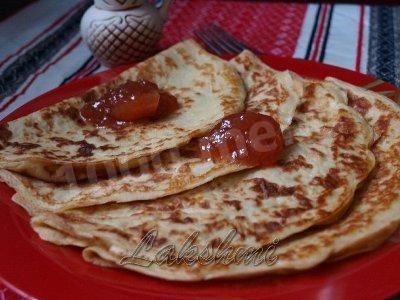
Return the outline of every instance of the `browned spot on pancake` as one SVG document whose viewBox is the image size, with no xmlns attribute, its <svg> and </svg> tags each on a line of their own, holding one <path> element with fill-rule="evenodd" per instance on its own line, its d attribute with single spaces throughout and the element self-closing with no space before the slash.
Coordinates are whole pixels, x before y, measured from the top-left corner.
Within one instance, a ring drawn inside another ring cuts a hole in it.
<svg viewBox="0 0 400 300">
<path fill-rule="evenodd" d="M 361 159 L 360 156 L 359 156 L 352 154 L 345 153 L 341 153 L 339 156 L 343 158 L 342 163 L 347 166 L 354 170 L 360 175 L 364 178 L 364 176 L 368 173 L 369 169 L 369 164 L 367 164 L 365 160 Z"/>
<path fill-rule="evenodd" d="M 387 132 L 390 122 L 390 118 L 387 116 L 382 116 L 384 115 L 380 116 L 377 122 L 376 123 L 375 127 L 377 128 L 380 135 L 385 135 Z"/>
<path fill-rule="evenodd" d="M 337 123 L 333 129 L 336 134 L 335 141 L 337 145 L 344 147 L 355 138 L 357 132 L 357 128 L 355 123 L 353 119 L 349 118 L 350 117 L 341 116 L 338 123 Z"/>
<path fill-rule="evenodd" d="M 60 109 L 60 113 L 64 116 L 69 118 L 74 121 L 80 124 L 83 124 L 84 122 L 80 117 L 80 113 L 78 109 L 74 107 L 71 106 L 65 109 Z"/>
<path fill-rule="evenodd" d="M 246 217 L 244 216 L 238 215 L 240 216 L 236 216 L 235 219 L 241 222 L 242 222 L 246 221 Z"/>
<path fill-rule="evenodd" d="M 99 134 L 99 129 L 95 129 L 91 130 L 83 130 L 83 133 L 87 139 L 87 137 L 92 137 L 100 135 Z"/>
<path fill-rule="evenodd" d="M 374 105 L 378 110 L 383 111 L 394 111 L 390 108 L 388 108 L 387 104 L 386 104 L 383 102 L 377 99 L 376 100 L 378 101 L 375 101 Z"/>
<path fill-rule="evenodd" d="M 223 65 L 222 76 L 229 84 L 231 87 L 231 92 L 235 94 L 239 93 L 241 85 L 237 84 L 239 78 L 240 78 L 238 74 L 233 70 L 229 67 L 225 65 Z M 214 75 L 215 71 L 210 74 L 211 80 L 215 80 Z M 213 69 L 214 71 L 214 66 Z"/>
<path fill-rule="evenodd" d="M 184 93 L 185 92 L 190 92 L 192 89 L 188 87 L 182 87 L 178 89 L 178 94 L 180 92 Z"/>
<path fill-rule="evenodd" d="M 285 97 L 280 97 L 280 93 L 278 89 L 275 87 L 273 87 L 273 88 L 267 91 L 266 94 L 267 95 L 276 100 L 278 100 L 278 103 L 281 103 L 283 99 L 287 98 Z M 268 101 L 268 99 L 265 99 L 265 101 Z"/>
<path fill-rule="evenodd" d="M 304 156 L 300 155 L 298 157 L 290 161 L 285 162 L 281 161 L 278 161 L 278 165 L 280 165 L 284 171 L 288 172 L 297 170 L 301 168 L 312 169 L 313 167 L 311 164 L 307 163 Z"/>
<path fill-rule="evenodd" d="M 249 71 L 251 66 L 253 65 L 253 64 L 250 58 L 246 56 L 242 57 L 239 56 L 234 59 L 238 64 L 244 65 L 243 66 L 246 71 Z"/>
<path fill-rule="evenodd" d="M 138 65 L 138 78 L 144 79 L 149 81 L 156 82 L 155 78 L 156 72 L 157 74 L 157 69 L 154 63 L 156 61 L 152 60 L 148 60 Z"/>
<path fill-rule="evenodd" d="M 21 143 L 19 142 L 14 142 L 7 144 L 17 149 L 16 153 L 19 154 L 23 154 L 24 152 L 24 151 L 37 148 L 41 146 L 40 145 L 32 143 L 26 142 Z"/>
<path fill-rule="evenodd" d="M 210 232 L 217 230 L 219 230 L 225 228 L 230 224 L 227 219 L 223 219 L 221 220 L 213 220 L 208 223 L 204 224 L 206 226 L 206 230 L 207 230 Z"/>
<path fill-rule="evenodd" d="M 318 247 L 315 245 L 311 244 L 307 244 L 307 245 L 301 247 L 301 250 L 297 251 L 300 253 L 304 254 L 305 257 L 310 255 L 318 250 Z"/>
<path fill-rule="evenodd" d="M 179 223 L 184 224 L 193 223 L 194 221 L 194 219 L 190 217 L 184 217 L 183 219 L 179 211 L 175 211 L 170 215 L 169 220 L 170 220 L 175 223 Z"/>
<path fill-rule="evenodd" d="M 282 228 L 282 225 L 279 223 L 275 221 L 269 221 L 271 222 L 267 222 L 255 223 L 254 226 L 257 227 L 261 228 L 263 229 L 268 233 L 276 232 L 278 230 Z M 257 231 L 256 233 L 256 236 L 258 240 L 263 239 L 265 234 L 257 235 Z M 256 231 L 258 230 L 257 229 L 256 227 Z"/>
<path fill-rule="evenodd" d="M 296 112 L 305 113 L 308 111 L 309 111 L 309 107 L 310 103 L 309 101 L 305 101 L 299 105 L 296 109 Z"/>
<path fill-rule="evenodd" d="M 223 202 L 227 204 L 227 205 L 234 206 L 237 211 L 240 211 L 242 209 L 241 202 L 237 200 L 224 200 Z"/>
<path fill-rule="evenodd" d="M 364 98 L 363 97 L 359 97 L 350 92 L 348 92 L 348 102 L 350 106 L 357 110 L 360 114 L 365 115 L 372 106 L 370 102 Z"/>
<path fill-rule="evenodd" d="M 33 127 L 33 123 L 34 121 L 30 119 L 26 119 L 24 122 L 25 127 Z"/>
<path fill-rule="evenodd" d="M 85 219 L 76 215 L 66 213 L 62 212 L 57 214 L 64 219 L 73 223 L 88 223 L 88 220 Z"/>
<path fill-rule="evenodd" d="M 259 85 L 255 85 L 251 86 L 249 90 L 248 89 L 248 94 L 247 98 L 249 99 L 254 97 L 260 94 L 260 87 L 261 89 L 263 85 L 257 84 Z"/>
<path fill-rule="evenodd" d="M 176 68 L 178 67 L 174 60 L 170 57 L 168 56 L 166 56 L 164 57 L 166 66 L 170 67 L 171 68 Z"/>
<path fill-rule="evenodd" d="M 34 128 L 38 131 L 41 131 L 41 129 L 38 122 L 34 122 L 32 126 Z M 39 133 L 38 136 L 41 136 Z"/>
<path fill-rule="evenodd" d="M 329 173 L 324 177 L 315 176 L 311 182 L 312 183 L 310 184 L 323 186 L 325 188 L 331 190 L 333 190 L 339 187 L 341 182 L 340 178 L 338 174 L 339 170 L 334 168 L 330 168 Z"/>
<path fill-rule="evenodd" d="M 325 189 L 317 198 L 317 207 L 322 207 L 327 204 L 326 203 L 327 198 L 331 195 L 332 189 Z M 321 217 L 326 218 L 324 217 L 328 218 L 330 214 L 326 212 L 325 213 L 321 213 L 321 210 L 319 210 L 318 213 L 320 216 Z"/>
<path fill-rule="evenodd" d="M 49 122 L 52 118 L 53 117 L 51 112 L 49 111 L 44 111 L 42 114 L 42 118 L 47 122 Z"/>
<path fill-rule="evenodd" d="M 305 87 L 304 92 L 304 96 L 303 96 L 305 99 L 312 98 L 314 97 L 316 93 L 316 89 L 317 85 L 316 83 L 311 83 Z"/>
<path fill-rule="evenodd" d="M 325 155 L 323 152 L 313 147 L 309 149 L 311 150 L 311 151 L 315 153 L 321 157 L 324 157 Z"/>
<path fill-rule="evenodd" d="M 42 155 L 47 158 L 57 159 L 58 158 L 63 158 L 67 156 L 63 154 L 57 154 L 47 149 L 42 149 L 41 152 Z"/>
<path fill-rule="evenodd" d="M 311 199 L 310 199 L 307 197 L 301 194 L 295 194 L 295 196 L 301 206 L 306 208 L 308 209 L 312 208 L 312 203 Z"/>
<path fill-rule="evenodd" d="M 76 144 L 75 143 L 75 142 L 71 140 L 61 137 L 53 137 L 49 138 L 53 141 L 54 141 L 57 143 L 57 147 L 62 147 L 66 145 Z"/>
<path fill-rule="evenodd" d="M 154 173 L 153 176 L 153 180 L 156 184 L 157 183 L 171 179 L 171 174 L 169 173 Z M 173 185 L 173 183 L 170 184 Z"/>
<path fill-rule="evenodd" d="M 154 240 L 153 245 L 153 246 L 158 247 L 162 245 L 166 244 L 167 240 L 166 238 L 162 237 L 158 237 Z"/>
<path fill-rule="evenodd" d="M 221 245 L 222 240 L 220 240 L 222 239 L 218 237 L 213 239 L 212 239 L 209 244 L 212 248 L 216 248 L 220 245 Z"/>
<path fill-rule="evenodd" d="M 334 96 L 330 93 L 329 92 L 325 95 L 329 98 L 335 99 L 334 98 Z"/>
<path fill-rule="evenodd" d="M 201 88 L 205 87 L 206 83 L 202 81 L 195 81 L 194 86 L 197 87 Z"/>
<path fill-rule="evenodd" d="M 232 103 L 233 99 L 229 96 L 220 96 L 221 103 L 220 103 L 222 107 L 224 110 L 225 111 L 230 111 L 231 107 L 232 107 Z"/>
<path fill-rule="evenodd" d="M 149 229 L 147 229 L 147 225 L 146 223 L 142 223 L 142 224 L 135 226 L 129 227 L 128 229 L 134 232 L 139 235 L 142 240 L 149 231 Z M 134 217 L 137 215 L 133 214 L 132 217 Z"/>
<path fill-rule="evenodd" d="M 264 199 L 266 199 L 270 197 L 289 196 L 294 194 L 296 189 L 295 187 L 289 187 L 279 186 L 278 184 L 269 182 L 266 180 L 262 178 L 255 178 L 252 180 L 254 183 L 254 187 L 253 185 L 252 190 L 261 195 L 262 195 Z"/>
<path fill-rule="evenodd" d="M 82 156 L 86 157 L 91 156 L 93 155 L 92 151 L 97 148 L 94 145 L 87 142 L 85 140 L 77 141 L 70 140 L 62 137 L 51 137 L 50 139 L 56 142 L 58 147 L 62 147 L 68 145 L 78 145 L 79 147 L 77 151 L 78 153 L 77 157 L 78 156 Z M 100 146 L 99 148 L 103 147 L 104 149 L 103 150 L 107 149 L 107 145 L 103 145 L 105 146 Z M 115 148 L 116 147 L 110 145 L 111 149 Z"/>
<path fill-rule="evenodd" d="M 169 199 L 168 201 L 164 201 L 159 204 L 161 205 L 157 205 L 157 209 L 165 210 L 170 211 L 175 211 L 183 208 L 183 205 L 181 199 L 177 198 L 172 198 L 174 199 Z M 187 197 L 182 197 L 184 202 L 185 201 L 187 200 Z"/>
<path fill-rule="evenodd" d="M 97 148 L 104 151 L 118 148 L 118 146 L 114 146 L 110 144 L 105 144 L 107 145 L 103 145 L 98 147 Z"/>
<path fill-rule="evenodd" d="M 193 61 L 192 57 L 190 55 L 187 51 L 186 49 L 182 48 L 177 48 L 176 50 L 182 58 L 187 64 L 191 64 Z"/>
<path fill-rule="evenodd" d="M 251 77 L 254 82 L 255 82 L 262 77 L 261 73 L 256 71 L 255 71 L 251 73 Z"/>
<path fill-rule="evenodd" d="M 130 234 L 127 233 L 114 227 L 110 227 L 112 226 L 108 227 L 101 227 L 98 229 L 99 231 L 108 232 L 119 236 L 125 239 L 129 239 L 130 238 Z"/>
<path fill-rule="evenodd" d="M 278 217 L 285 219 L 299 214 L 305 211 L 306 209 L 303 207 L 299 207 L 297 208 L 285 208 L 280 211 L 275 212 L 275 216 Z"/>
<path fill-rule="evenodd" d="M 208 201 L 204 200 L 203 200 L 199 202 L 199 206 L 204 209 L 209 209 L 210 207 L 210 205 Z"/>
<path fill-rule="evenodd" d="M 92 156 L 93 154 L 92 150 L 96 149 L 95 145 L 89 143 L 83 140 L 79 142 L 76 143 L 80 145 L 80 146 L 77 151 L 78 155 L 78 156 L 87 157 Z"/>
<path fill-rule="evenodd" d="M 0 127 L 0 141 L 4 143 L 7 143 L 10 138 L 12 137 L 12 133 L 9 129 L 8 124 L 1 124 Z"/>
</svg>

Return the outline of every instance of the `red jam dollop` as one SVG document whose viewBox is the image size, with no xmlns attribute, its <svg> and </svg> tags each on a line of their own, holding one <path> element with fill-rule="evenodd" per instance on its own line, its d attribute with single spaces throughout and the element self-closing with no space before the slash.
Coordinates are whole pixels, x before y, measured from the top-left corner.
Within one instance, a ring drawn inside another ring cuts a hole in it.
<svg viewBox="0 0 400 300">
<path fill-rule="evenodd" d="M 125 125 L 132 122 L 146 120 L 156 120 L 169 115 L 176 111 L 179 107 L 176 97 L 167 92 L 162 90 L 154 83 L 146 80 L 141 79 L 136 81 L 129 81 L 113 89 L 109 90 L 99 98 L 89 99 L 81 109 L 80 114 L 81 118 L 86 122 L 91 123 L 99 127 L 116 127 Z"/>
<path fill-rule="evenodd" d="M 231 162 L 237 162 L 252 166 L 271 166 L 278 160 L 284 149 L 284 139 L 278 123 L 274 119 L 269 116 L 252 112 L 245 112 L 231 115 L 224 119 L 214 127 L 214 129 L 206 136 L 199 138 L 200 156 L 204 159 L 212 159 L 213 161 L 224 160 Z"/>
</svg>

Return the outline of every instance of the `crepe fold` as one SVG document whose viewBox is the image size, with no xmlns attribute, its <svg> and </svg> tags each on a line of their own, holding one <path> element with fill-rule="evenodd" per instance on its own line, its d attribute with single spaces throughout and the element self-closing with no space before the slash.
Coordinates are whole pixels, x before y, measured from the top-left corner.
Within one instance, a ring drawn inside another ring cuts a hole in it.
<svg viewBox="0 0 400 300">
<path fill-rule="evenodd" d="M 150 161 L 133 170 L 126 169 L 122 175 L 113 177 L 109 179 L 96 179 L 92 182 L 63 183 L 51 183 L 29 177 L 7 170 L 0 170 L 0 179 L 16 190 L 19 195 L 16 201 L 32 215 L 44 211 L 52 211 L 57 212 L 69 209 L 113 202 L 126 202 L 142 200 L 150 200 L 192 189 L 217 177 L 249 168 L 249 166 L 239 163 L 220 161 L 215 162 L 202 159 L 198 154 L 196 140 L 184 146 L 167 150 L 157 155 Z M 231 61 L 231 65 L 242 75 L 245 88 L 250 91 L 247 104 L 246 110 L 264 113 L 272 116 L 279 124 L 282 130 L 286 129 L 291 122 L 296 108 L 299 104 L 303 86 L 301 80 L 294 74 L 287 71 L 281 72 L 272 69 L 263 63 L 252 53 L 246 51 Z"/>
<path fill-rule="evenodd" d="M 193 138 L 208 132 L 223 117 L 243 110 L 246 93 L 241 78 L 229 63 L 207 52 L 192 40 L 186 40 L 125 71 L 111 81 L 90 90 L 85 95 L 69 98 L 55 105 L 47 107 L 19 119 L 10 122 L 0 127 L 0 168 L 17 172 L 50 182 L 69 182 L 84 179 L 94 172 L 106 176 L 107 170 L 114 167 L 132 168 L 147 161 L 160 152 L 186 144 Z M 159 87 L 175 96 L 179 103 L 180 108 L 170 116 L 151 122 L 133 123 L 122 128 L 97 127 L 93 124 L 82 122 L 78 113 L 86 100 L 99 97 L 107 91 L 130 80 L 145 79 L 156 83 Z"/>
</svg>

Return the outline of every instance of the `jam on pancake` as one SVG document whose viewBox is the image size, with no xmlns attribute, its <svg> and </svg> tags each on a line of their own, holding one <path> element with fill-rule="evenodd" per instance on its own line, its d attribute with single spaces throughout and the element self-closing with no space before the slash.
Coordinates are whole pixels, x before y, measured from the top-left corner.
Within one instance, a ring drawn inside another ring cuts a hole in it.
<svg viewBox="0 0 400 300">
<path fill-rule="evenodd" d="M 199 138 L 200 157 L 207 159 L 212 159 L 213 161 L 224 160 L 230 162 L 237 162 L 246 164 L 252 166 L 271 166 L 278 160 L 284 149 L 284 139 L 278 123 L 272 118 L 266 115 L 253 112 L 244 112 L 231 115 L 224 119 L 214 127 L 208 135 Z"/>
<path fill-rule="evenodd" d="M 134 122 L 146 120 L 156 120 L 169 115 L 176 111 L 179 107 L 176 97 L 167 92 L 162 90 L 154 83 L 143 79 L 135 81 L 129 80 L 125 83 L 113 89 L 109 90 L 99 98 L 90 99 L 85 104 L 80 111 L 81 118 L 86 122 L 91 123 L 99 127 L 119 127 Z"/>
</svg>

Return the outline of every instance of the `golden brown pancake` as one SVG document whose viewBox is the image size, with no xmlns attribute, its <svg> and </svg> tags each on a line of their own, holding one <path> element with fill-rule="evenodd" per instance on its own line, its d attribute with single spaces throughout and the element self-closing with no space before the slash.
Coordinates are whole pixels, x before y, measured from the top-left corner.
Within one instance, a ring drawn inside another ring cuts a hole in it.
<svg viewBox="0 0 400 300">
<path fill-rule="evenodd" d="M 93 182 L 62 183 L 51 183 L 29 177 L 7 170 L 0 170 L 0 178 L 19 193 L 18 202 L 23 207 L 32 215 L 42 211 L 63 211 L 68 209 L 112 202 L 124 202 L 154 199 L 192 189 L 217 177 L 252 167 L 239 162 L 227 163 L 223 161 L 207 161 L 198 156 L 196 142 L 185 146 L 164 151 L 149 163 L 144 164 L 133 170 L 126 170 L 122 175 L 113 177 L 109 179 L 100 179 Z M 294 116 L 295 110 L 300 101 L 300 95 L 302 91 L 302 81 L 293 73 L 275 71 L 260 61 L 255 55 L 245 51 L 230 62 L 238 70 L 243 78 L 244 84 L 251 100 L 246 110 L 271 115 L 279 124 L 282 130 L 286 129 Z"/>
<path fill-rule="evenodd" d="M 27 175 L 50 182 L 70 182 L 74 179 L 84 179 L 94 172 L 105 176 L 107 168 L 124 166 L 123 168 L 134 167 L 149 160 L 160 152 L 186 144 L 193 138 L 208 132 L 223 117 L 244 110 L 245 91 L 241 78 L 229 63 L 208 53 L 192 40 L 186 40 L 127 70 L 108 83 L 95 87 L 82 96 L 70 98 L 52 106 L 40 110 L 2 126 L 0 132 L 0 168 Z M 117 87 L 129 80 L 134 80 L 143 79 L 156 83 L 160 88 L 176 97 L 180 106 L 178 110 L 170 115 L 152 122 L 134 122 L 122 127 L 99 127 L 89 122 L 82 122 L 80 111 L 88 99 L 98 98 L 110 89 Z"/>
<path fill-rule="evenodd" d="M 334 222 L 344 213 L 351 203 L 355 191 L 368 175 L 374 165 L 374 157 L 369 148 L 372 142 L 372 130 L 358 112 L 347 105 L 346 93 L 332 83 L 304 81 L 301 103 L 294 116 L 294 123 L 287 129 L 293 140 L 292 146 L 288 146 L 279 164 L 273 167 L 248 170 L 218 178 L 197 188 L 180 194 L 145 202 L 141 201 L 121 204 L 109 204 L 70 210 L 58 213 L 43 213 L 33 217 L 32 226 L 42 239 L 61 245 L 74 245 L 82 247 L 84 260 L 103 266 L 122 267 L 153 276 L 173 280 L 199 280 L 222 277 L 244 277 L 252 274 L 310 267 L 319 262 L 319 257 L 307 257 L 311 250 L 304 250 L 300 247 L 279 248 L 279 260 L 273 265 L 261 264 L 257 266 L 231 263 L 227 265 L 194 263 L 191 267 L 184 263 L 156 264 L 146 267 L 130 264 L 120 265 L 121 259 L 131 255 L 146 234 L 155 229 L 158 234 L 152 248 L 142 254 L 152 260 L 162 248 L 171 245 L 179 248 L 192 233 L 198 232 L 195 244 L 201 249 L 208 246 L 215 250 L 233 229 L 237 232 L 230 245 L 236 249 L 265 246 L 277 239 L 283 240 L 318 224 L 326 224 Z"/>
</svg>

